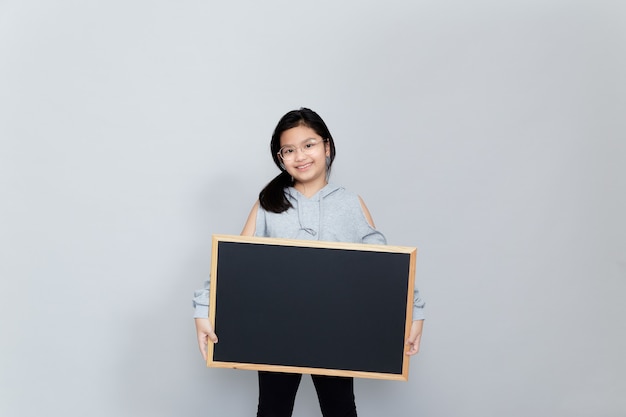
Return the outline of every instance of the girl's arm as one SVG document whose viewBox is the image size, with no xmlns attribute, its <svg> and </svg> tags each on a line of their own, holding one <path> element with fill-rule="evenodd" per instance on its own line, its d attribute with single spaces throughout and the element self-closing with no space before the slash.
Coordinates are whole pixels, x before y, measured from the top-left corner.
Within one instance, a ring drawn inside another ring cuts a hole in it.
<svg viewBox="0 0 626 417">
<path fill-rule="evenodd" d="M 217 343 L 218 339 L 208 318 L 202 317 L 200 318 L 195 318 L 195 323 L 199 348 L 205 361 L 207 360 L 207 353 L 209 340 L 213 343 Z M 245 225 L 241 233 L 242 236 L 254 236 L 256 225 L 256 215 L 259 204 L 258 200 L 254 205 L 249 215 Z"/>
<path fill-rule="evenodd" d="M 359 199 L 362 209 L 367 221 L 371 227 L 375 229 L 375 225 L 371 215 L 367 207 L 361 197 L 359 195 Z"/>
<path fill-rule="evenodd" d="M 195 318 L 195 323 L 197 334 L 198 345 L 205 362 L 207 361 L 208 344 L 209 340 L 213 343 L 217 343 L 218 339 L 212 327 L 208 318 Z"/>
<path fill-rule="evenodd" d="M 248 217 L 243 229 L 241 233 L 242 236 L 254 236 L 256 228 L 256 218 L 259 205 L 259 201 L 257 200 L 254 205 Z"/>
<path fill-rule="evenodd" d="M 409 336 L 406 342 L 407 348 L 406 355 L 414 355 L 418 353 L 420 344 L 423 327 L 423 319 L 419 319 L 412 322 L 411 330 L 410 331 Z M 372 217 L 363 200 L 359 195 L 359 200 L 364 214 L 370 226 L 375 227 Z"/>
<path fill-rule="evenodd" d="M 409 336 L 406 342 L 407 347 L 406 354 L 410 356 L 418 353 L 420 345 L 421 337 L 423 326 L 423 319 L 419 320 L 413 320 Z"/>
</svg>

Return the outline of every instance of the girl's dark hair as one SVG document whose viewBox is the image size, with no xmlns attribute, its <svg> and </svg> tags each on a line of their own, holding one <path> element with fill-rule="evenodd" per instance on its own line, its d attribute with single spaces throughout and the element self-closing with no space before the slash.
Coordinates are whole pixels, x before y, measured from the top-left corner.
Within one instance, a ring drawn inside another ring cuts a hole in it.
<svg viewBox="0 0 626 417">
<path fill-rule="evenodd" d="M 291 111 L 284 115 L 279 121 L 272 136 L 270 146 L 271 154 L 274 162 L 281 171 L 278 175 L 267 184 L 259 194 L 259 201 L 262 208 L 268 211 L 278 213 L 284 212 L 292 206 L 285 194 L 285 189 L 293 184 L 293 179 L 285 169 L 278 155 L 280 148 L 280 138 L 283 132 L 292 128 L 299 126 L 304 126 L 312 129 L 328 143 L 330 147 L 330 156 L 327 160 L 327 175 L 329 175 L 331 167 L 335 157 L 335 147 L 333 139 L 325 123 L 317 113 L 307 108 L 299 108 L 301 109 Z"/>
</svg>

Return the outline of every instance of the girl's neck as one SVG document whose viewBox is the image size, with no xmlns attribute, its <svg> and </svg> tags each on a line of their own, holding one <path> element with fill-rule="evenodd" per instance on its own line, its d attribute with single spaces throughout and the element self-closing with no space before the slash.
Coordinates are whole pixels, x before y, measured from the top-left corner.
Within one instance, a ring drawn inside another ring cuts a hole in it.
<svg viewBox="0 0 626 417">
<path fill-rule="evenodd" d="M 328 184 L 327 180 L 322 180 L 324 181 L 313 183 L 308 183 L 296 182 L 293 187 L 299 192 L 306 197 L 309 198 L 313 196 Z"/>
</svg>

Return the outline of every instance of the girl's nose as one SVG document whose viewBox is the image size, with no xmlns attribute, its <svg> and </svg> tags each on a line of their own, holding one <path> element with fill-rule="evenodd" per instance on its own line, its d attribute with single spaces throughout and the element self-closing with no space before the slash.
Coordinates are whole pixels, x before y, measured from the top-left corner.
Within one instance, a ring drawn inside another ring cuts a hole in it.
<svg viewBox="0 0 626 417">
<path fill-rule="evenodd" d="M 295 160 L 301 160 L 305 158 L 306 156 L 306 155 L 302 148 L 298 147 L 295 151 Z"/>
</svg>

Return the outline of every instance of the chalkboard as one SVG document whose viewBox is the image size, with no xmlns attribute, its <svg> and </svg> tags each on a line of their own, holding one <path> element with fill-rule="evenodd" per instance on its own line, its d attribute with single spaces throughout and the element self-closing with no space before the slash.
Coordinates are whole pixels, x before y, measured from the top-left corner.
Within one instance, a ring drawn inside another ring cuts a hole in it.
<svg viewBox="0 0 626 417">
<path fill-rule="evenodd" d="M 406 339 L 411 325 L 416 249 L 409 247 L 357 244 L 220 235 L 214 235 L 213 239 L 209 318 L 219 338 L 217 345 L 209 344 L 208 366 L 215 367 L 401 380 L 408 380 L 408 356 L 404 355 Z"/>
</svg>

